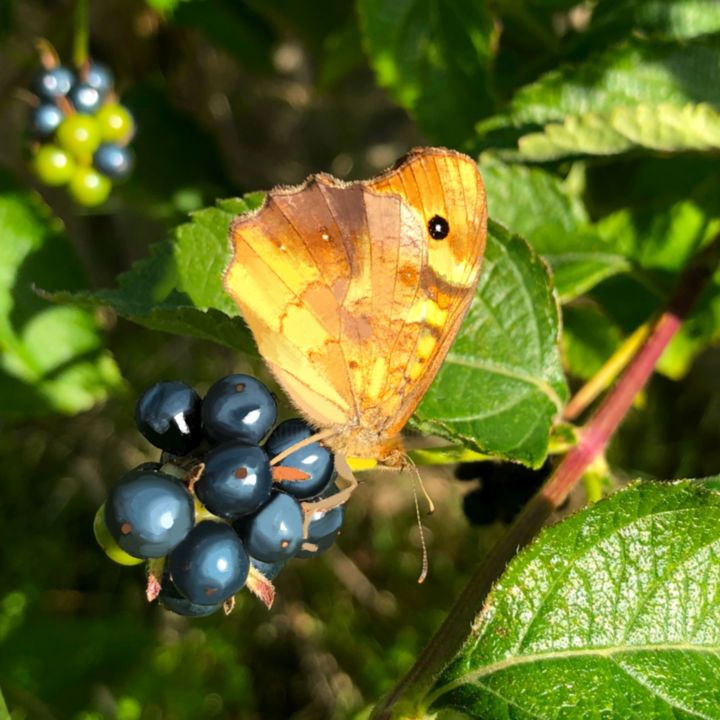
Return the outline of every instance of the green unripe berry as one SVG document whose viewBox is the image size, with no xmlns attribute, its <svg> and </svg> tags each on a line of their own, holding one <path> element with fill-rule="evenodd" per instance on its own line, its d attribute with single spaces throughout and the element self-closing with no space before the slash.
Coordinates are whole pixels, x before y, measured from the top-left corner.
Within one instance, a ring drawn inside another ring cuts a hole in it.
<svg viewBox="0 0 720 720">
<path fill-rule="evenodd" d="M 111 181 L 106 177 L 92 168 L 86 167 L 79 167 L 71 179 L 69 185 L 69 190 L 71 195 L 79 204 L 90 207 L 102 204 L 109 196 L 112 186 Z"/>
<path fill-rule="evenodd" d="M 93 529 L 96 540 L 108 557 L 115 562 L 122 565 L 136 565 L 142 563 L 144 559 L 133 557 L 120 548 L 108 530 L 105 520 L 105 506 L 103 503 L 96 514 L 93 525 Z"/>
<path fill-rule="evenodd" d="M 69 153 L 55 145 L 47 144 L 40 148 L 35 157 L 33 163 L 35 172 L 39 179 L 46 185 L 55 186 L 63 185 L 69 182 L 76 170 L 76 164 L 73 158 Z"/>
<path fill-rule="evenodd" d="M 77 157 L 82 158 L 91 156 L 99 146 L 102 138 L 99 125 L 95 118 L 89 115 L 75 114 L 68 117 L 62 122 L 57 131 L 57 139 L 60 146 Z"/>
<path fill-rule="evenodd" d="M 116 103 L 111 103 L 102 107 L 97 113 L 96 118 L 99 125 L 103 141 L 117 143 L 125 143 L 130 139 L 134 131 L 134 123 L 131 113 L 123 106 Z"/>
</svg>

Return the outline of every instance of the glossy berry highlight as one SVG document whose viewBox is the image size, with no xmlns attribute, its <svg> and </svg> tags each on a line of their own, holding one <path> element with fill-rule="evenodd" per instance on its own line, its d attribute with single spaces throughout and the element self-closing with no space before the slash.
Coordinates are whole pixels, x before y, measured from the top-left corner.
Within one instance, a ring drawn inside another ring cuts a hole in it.
<svg viewBox="0 0 720 720">
<path fill-rule="evenodd" d="M 158 558 L 164 556 L 183 540 L 193 527 L 195 516 L 193 499 L 181 481 L 168 475 L 150 470 L 136 469 L 127 473 L 110 490 L 105 506 L 105 522 L 109 532 L 123 551 L 136 558 Z"/>
<path fill-rule="evenodd" d="M 155 446 L 170 453 L 180 456 L 187 454 L 199 445 L 203 437 L 201 426 L 201 399 L 193 389 L 184 383 L 177 381 L 167 381 L 154 384 L 143 393 L 136 404 L 134 416 L 136 426 L 142 435 Z"/>
<path fill-rule="evenodd" d="M 319 496 L 328 488 L 334 473 L 334 458 L 331 452 L 317 441 L 297 450 L 279 462 L 279 466 L 293 468 L 308 475 L 308 479 L 282 481 L 278 483 L 278 488 L 298 499 L 307 499 Z M 268 438 L 265 447 L 271 459 L 296 444 L 312 436 L 315 432 L 311 426 L 300 418 L 293 418 L 279 424 Z"/>
<path fill-rule="evenodd" d="M 244 586 L 249 570 L 249 558 L 242 542 L 230 526 L 224 523 L 207 520 L 197 524 L 171 554 L 169 558 L 169 568 L 171 579 L 181 594 L 192 602 L 201 605 L 215 605 L 224 601 Z"/>
<path fill-rule="evenodd" d="M 235 440 L 251 443 L 259 443 L 270 430 L 277 418 L 277 407 L 275 399 L 265 386 L 254 377 L 243 374 L 234 374 L 225 377 L 215 383 L 209 390 L 204 399 L 202 411 L 202 420 L 206 434 L 215 442 Z"/>
<path fill-rule="evenodd" d="M 195 486 L 195 493 L 208 510 L 220 517 L 231 519 L 252 513 L 262 506 L 269 499 L 272 488 L 272 477 L 268 458 L 264 450 L 258 446 L 232 441 L 216 447 L 205 455 L 203 474 Z"/>
<path fill-rule="evenodd" d="M 243 539 L 247 549 L 251 556 L 265 562 L 271 563 L 290 558 L 297 553 L 303 543 L 303 528 L 304 514 L 298 502 L 293 497 L 276 491 L 267 503 L 255 515 L 236 521 L 235 526 Z"/>
</svg>

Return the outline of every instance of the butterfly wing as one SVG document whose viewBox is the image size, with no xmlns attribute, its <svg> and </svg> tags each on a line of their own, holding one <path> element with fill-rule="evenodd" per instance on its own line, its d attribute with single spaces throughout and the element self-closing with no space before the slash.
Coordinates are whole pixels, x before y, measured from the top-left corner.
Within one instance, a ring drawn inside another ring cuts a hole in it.
<svg viewBox="0 0 720 720">
<path fill-rule="evenodd" d="M 344 184 L 326 175 L 315 176 L 298 188 L 272 191 L 259 211 L 236 218 L 230 232 L 234 254 L 225 276 L 225 286 L 238 304 L 269 367 L 295 404 L 319 427 L 362 427 L 388 437 L 400 431 L 438 370 L 472 298 L 485 242 L 486 213 L 483 183 L 472 159 L 448 150 L 426 149 L 412 152 L 400 165 L 371 182 Z M 446 219 L 450 228 L 446 239 L 433 241 L 428 232 L 428 221 L 437 215 Z"/>
</svg>

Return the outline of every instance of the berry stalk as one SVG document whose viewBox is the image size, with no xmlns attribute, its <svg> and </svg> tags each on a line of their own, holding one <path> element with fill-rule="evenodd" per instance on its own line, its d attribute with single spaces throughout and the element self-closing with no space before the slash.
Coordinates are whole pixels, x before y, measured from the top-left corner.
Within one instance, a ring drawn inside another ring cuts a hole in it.
<svg viewBox="0 0 720 720">
<path fill-rule="evenodd" d="M 73 61 L 75 66 L 81 73 L 86 69 L 89 62 L 89 0 L 76 0 L 75 11 L 75 31 L 73 43 Z"/>
<path fill-rule="evenodd" d="M 717 235 L 686 267 L 665 309 L 654 324 L 651 332 L 608 395 L 581 432 L 579 442 L 567 455 L 540 489 L 527 504 L 505 534 L 487 554 L 452 607 L 443 623 L 409 671 L 376 707 L 371 717 L 375 720 L 386 720 L 396 715 L 398 710 L 409 710 L 410 717 L 436 677 L 461 648 L 476 617 L 482 610 L 487 595 L 511 559 L 535 537 L 553 511 L 559 507 L 578 482 L 589 465 L 600 456 L 632 405 L 633 400 L 649 380 L 661 355 L 716 271 L 720 260 L 720 235 Z"/>
</svg>

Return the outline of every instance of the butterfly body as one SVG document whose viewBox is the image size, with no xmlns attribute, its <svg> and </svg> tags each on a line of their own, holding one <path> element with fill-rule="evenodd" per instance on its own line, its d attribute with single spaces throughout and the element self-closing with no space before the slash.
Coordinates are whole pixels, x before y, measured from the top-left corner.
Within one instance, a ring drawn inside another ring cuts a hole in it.
<svg viewBox="0 0 720 720">
<path fill-rule="evenodd" d="M 390 170 L 370 181 L 344 183 L 324 174 L 312 176 L 302 186 L 272 190 L 259 210 L 235 218 L 229 234 L 235 254 L 225 274 L 225 286 L 237 303 L 268 366 L 297 408 L 326 436 L 325 443 L 335 452 L 347 457 L 372 458 L 389 467 L 403 467 L 405 456 L 400 434 L 439 369 L 473 297 L 485 246 L 487 214 L 483 183 L 475 163 L 465 155 L 444 149 L 422 149 L 413 151 Z"/>
</svg>

